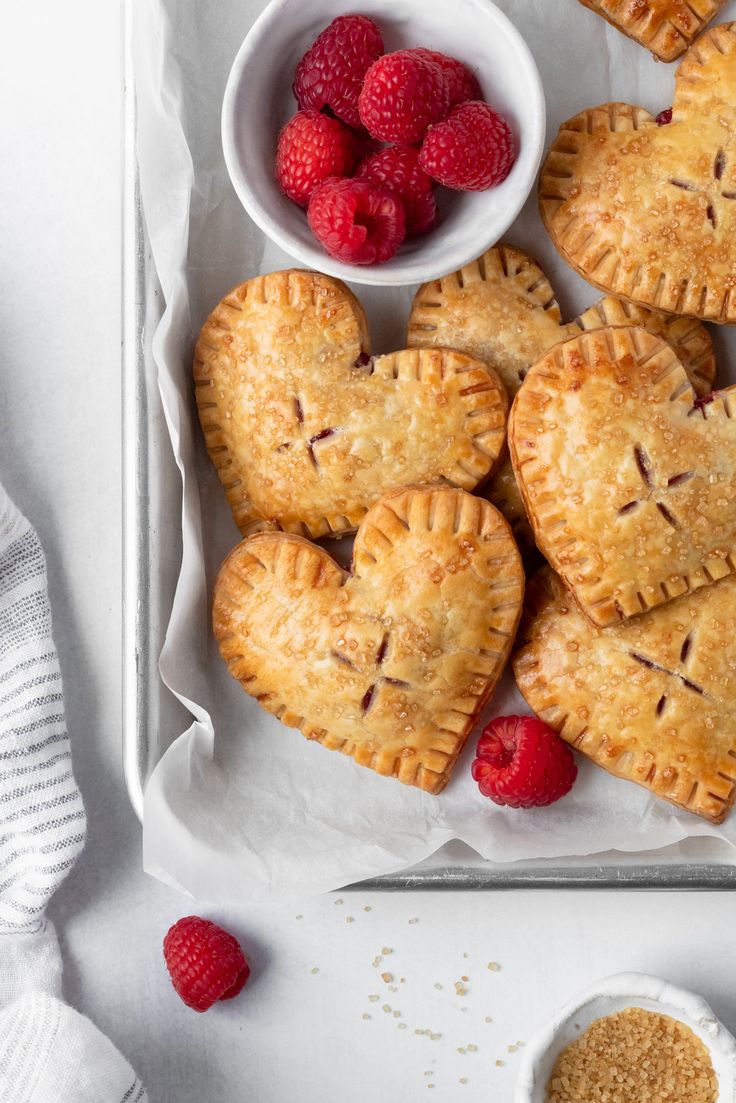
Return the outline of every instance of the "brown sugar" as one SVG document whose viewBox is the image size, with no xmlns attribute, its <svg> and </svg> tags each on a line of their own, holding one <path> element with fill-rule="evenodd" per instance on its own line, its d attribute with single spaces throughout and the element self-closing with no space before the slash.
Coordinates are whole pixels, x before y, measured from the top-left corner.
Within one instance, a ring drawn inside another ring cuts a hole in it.
<svg viewBox="0 0 736 1103">
<path fill-rule="evenodd" d="M 580 1037 L 565 1048 L 558 1058 L 547 1086 L 545 1103 L 683 1103 L 716 1103 L 718 1096 L 718 1081 L 707 1049 L 688 1026 L 670 1017 L 638 1008 L 630 1008 L 594 1021 Z"/>
</svg>

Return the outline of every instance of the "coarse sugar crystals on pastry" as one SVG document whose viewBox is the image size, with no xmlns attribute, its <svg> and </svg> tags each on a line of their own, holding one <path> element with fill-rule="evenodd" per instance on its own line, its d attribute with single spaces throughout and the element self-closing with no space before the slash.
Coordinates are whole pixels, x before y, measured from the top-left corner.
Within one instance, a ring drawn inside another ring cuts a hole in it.
<svg viewBox="0 0 736 1103">
<path fill-rule="evenodd" d="M 627 623 L 599 629 L 582 613 L 558 577 L 547 567 L 530 581 L 512 665 L 517 685 L 531 709 L 574 748 L 614 776 L 636 783 L 663 799 L 715 823 L 722 822 L 733 808 L 736 791 L 736 577 L 732 576 L 655 609 Z"/>
<path fill-rule="evenodd" d="M 539 548 L 568 586 L 584 613 L 600 626 L 633 617 L 691 590 L 708 585 L 734 571 L 736 547 L 736 421 L 733 417 L 736 388 L 729 387 L 698 400 L 681 364 L 670 346 L 642 329 L 621 327 L 592 331 L 556 346 L 532 368 L 515 400 L 509 420 L 509 447 L 515 472 Z"/>
<path fill-rule="evenodd" d="M 408 349 L 371 359 L 366 320 L 361 304 L 342 282 L 314 272 L 289 270 L 251 279 L 224 296 L 203 327 L 196 349 L 194 370 L 197 405 L 208 451 L 217 469 L 238 527 L 244 535 L 268 527 L 315 537 L 353 532 L 368 508 L 387 490 L 414 483 L 448 482 L 470 491 L 493 470 L 504 446 L 508 399 L 496 372 L 464 353 L 445 349 Z"/>
<path fill-rule="evenodd" d="M 411 347 L 442 347 L 458 349 L 488 365 L 500 376 L 511 399 L 515 395 L 532 365 L 553 346 L 587 331 L 612 326 L 639 326 L 662 338 L 674 348 L 699 396 L 709 393 L 714 383 L 716 367 L 712 341 L 706 328 L 696 320 L 652 310 L 606 295 L 573 321 L 564 322 L 554 288 L 538 263 L 523 250 L 508 244 L 497 244 L 459 270 L 422 285 L 415 294 L 408 323 L 407 344 Z"/>
<path fill-rule="evenodd" d="M 611 293 L 651 307 L 727 324 L 736 322 L 736 151 L 733 140 L 736 99 L 736 23 L 725 23 L 709 29 L 689 49 L 677 71 L 671 121 L 661 126 L 645 108 L 615 102 L 587 109 L 561 125 L 540 173 L 539 199 L 542 218 L 558 251 L 587 281 Z"/>
<path fill-rule="evenodd" d="M 687 1024 L 666 1015 L 637 1007 L 630 1007 L 595 1020 L 580 1037 L 569 1044 L 558 1057 L 546 1088 L 545 1103 L 717 1103 L 719 1093 L 717 1077 L 707 1048 Z"/>
<path fill-rule="evenodd" d="M 622 0 L 579 0 L 582 4 L 601 16 L 628 36 L 647 48 L 660 60 L 668 62 L 677 59 L 722 7 L 725 0 Z"/>
<path fill-rule="evenodd" d="M 472 356 L 489 366 L 500 376 L 510 397 L 515 395 L 533 364 L 556 344 L 590 330 L 612 326 L 639 325 L 667 342 L 675 351 L 699 396 L 709 393 L 715 381 L 715 360 L 711 338 L 701 322 L 664 313 L 606 296 L 572 322 L 564 323 L 553 287 L 536 261 L 524 252 L 508 244 L 498 244 L 459 270 L 420 286 L 415 296 L 408 324 L 407 343 L 413 347 L 452 347 Z M 523 550 L 533 546 L 533 537 L 508 455 L 504 456 L 481 492 L 504 514 Z"/>
<path fill-rule="evenodd" d="M 384 496 L 363 518 L 355 540 L 352 574 L 345 571 L 322 549 L 293 534 L 260 532 L 242 541 L 225 560 L 214 588 L 213 629 L 231 673 L 251 696 L 286 725 L 372 769 L 435 794 L 443 788 L 481 709 L 494 689 L 509 654 L 521 611 L 524 578 L 518 551 L 504 519 L 490 504 L 454 487 L 410 487 Z"/>
</svg>

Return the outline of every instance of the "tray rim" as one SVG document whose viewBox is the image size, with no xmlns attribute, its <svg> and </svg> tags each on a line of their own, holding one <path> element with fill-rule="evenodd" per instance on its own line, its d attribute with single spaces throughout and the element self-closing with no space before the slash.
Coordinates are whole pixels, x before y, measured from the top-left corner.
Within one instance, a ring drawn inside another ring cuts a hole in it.
<svg viewBox="0 0 736 1103">
<path fill-rule="evenodd" d="M 127 794 L 138 820 L 142 823 L 144 778 L 139 750 L 140 737 L 148 738 L 147 698 L 140 688 L 138 666 L 139 646 L 149 638 L 145 604 L 139 598 L 146 590 L 147 579 L 138 554 L 138 526 L 142 520 L 136 494 L 140 480 L 145 484 L 148 455 L 139 455 L 140 447 L 130 448 L 130 437 L 139 411 L 140 357 L 145 320 L 141 293 L 145 284 L 144 255 L 144 236 L 135 150 L 136 130 L 136 105 L 131 38 L 134 0 L 123 0 L 122 11 L 123 86 L 122 99 L 123 158 L 122 171 L 121 220 L 122 241 L 121 322 L 122 573 L 122 763 Z"/>
<path fill-rule="evenodd" d="M 152 624 L 148 602 L 152 564 L 148 555 L 149 447 L 145 358 L 146 290 L 149 269 L 147 241 L 142 212 L 136 154 L 136 103 L 131 41 L 134 0 L 123 0 L 123 147 L 121 316 L 122 496 L 123 563 L 122 574 L 122 754 L 125 785 L 133 811 L 142 824 L 145 785 L 150 754 L 150 687 L 145 673 L 150 669 Z M 535 889 L 674 891 L 736 891 L 736 862 L 656 862 L 649 851 L 646 863 L 625 865 L 610 859 L 611 852 L 584 859 L 574 866 L 559 865 L 560 860 L 544 859 L 509 865 L 486 862 L 481 866 L 452 863 L 429 868 L 416 867 L 372 878 L 345 887 L 342 891 L 465 891 Z"/>
</svg>

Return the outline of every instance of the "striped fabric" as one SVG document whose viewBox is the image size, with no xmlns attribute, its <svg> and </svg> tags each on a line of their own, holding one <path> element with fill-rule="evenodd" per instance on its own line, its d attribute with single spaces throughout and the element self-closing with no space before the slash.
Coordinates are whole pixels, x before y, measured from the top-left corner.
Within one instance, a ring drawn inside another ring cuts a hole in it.
<svg viewBox="0 0 736 1103">
<path fill-rule="evenodd" d="M 4 1103 L 145 1103 L 147 1096 L 142 1083 L 112 1044 L 90 1021 L 57 999 L 41 993 L 35 993 L 21 999 L 0 1015 L 0 1100 Z"/>
<path fill-rule="evenodd" d="M 50 897 L 71 868 L 85 841 L 85 812 L 73 774 L 69 741 L 65 723 L 60 669 L 52 638 L 44 556 L 36 533 L 0 487 L 0 933 L 38 930 Z"/>
<path fill-rule="evenodd" d="M 54 927 L 44 916 L 50 897 L 73 866 L 85 840 L 85 811 L 73 774 L 69 739 L 65 723 L 61 675 L 52 635 L 44 556 L 37 535 L 0 487 L 0 1103 L 142 1103 L 147 1098 L 143 1086 L 115 1047 L 86 1019 L 61 1002 L 61 962 Z"/>
</svg>

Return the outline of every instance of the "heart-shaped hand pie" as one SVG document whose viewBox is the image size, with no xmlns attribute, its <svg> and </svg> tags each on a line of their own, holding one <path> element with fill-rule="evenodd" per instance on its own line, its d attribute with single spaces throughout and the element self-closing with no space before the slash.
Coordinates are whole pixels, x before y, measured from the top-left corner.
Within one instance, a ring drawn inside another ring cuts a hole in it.
<svg viewBox="0 0 736 1103">
<path fill-rule="evenodd" d="M 553 346 L 589 330 L 612 326 L 640 326 L 660 337 L 673 347 L 689 375 L 698 394 L 707 394 L 712 388 L 716 370 L 712 342 L 706 328 L 696 320 L 674 316 L 606 296 L 572 322 L 564 323 L 554 290 L 539 264 L 521 249 L 500 243 L 460 270 L 421 286 L 415 295 L 409 320 L 407 342 L 410 347 L 437 347 L 457 349 L 483 362 L 497 373 L 512 399 L 532 365 Z"/>
<path fill-rule="evenodd" d="M 225 560 L 215 585 L 213 624 L 223 657 L 243 688 L 285 724 L 379 772 L 436 794 L 443 788 L 481 708 L 490 695 L 507 660 L 520 615 L 525 581 L 519 555 L 505 521 L 489 503 L 452 487 L 414 487 L 387 494 L 364 516 L 355 539 L 352 574 L 345 571 L 322 549 L 295 535 L 262 531 L 242 541 Z"/>
<path fill-rule="evenodd" d="M 679 57 L 723 5 L 724 0 L 579 0 L 582 4 L 600 15 L 624 33 L 650 50 L 661 60 L 670 62 Z"/>
<path fill-rule="evenodd" d="M 653 307 L 723 323 L 736 322 L 736 131 L 732 125 L 736 106 L 736 24 L 728 23 L 711 28 L 689 49 L 678 70 L 671 123 L 660 127 L 645 109 L 615 102 L 585 111 L 562 125 L 542 168 L 540 179 L 540 209 L 546 226 L 561 255 L 591 283 L 624 298 Z"/>
<path fill-rule="evenodd" d="M 243 534 L 269 526 L 314 537 L 352 532 L 372 503 L 388 490 L 413 483 L 447 482 L 471 491 L 493 469 L 504 444 L 508 403 L 502 383 L 493 371 L 465 354 L 450 350 L 405 350 L 370 360 L 365 316 L 356 298 L 341 282 L 313 272 L 292 270 L 248 280 L 225 297 L 204 324 L 194 356 L 197 402 L 208 451 L 219 473 L 235 519 Z"/>
<path fill-rule="evenodd" d="M 532 365 L 554 345 L 586 331 L 611 326 L 633 325 L 643 327 L 671 344 L 699 395 L 710 393 L 715 377 L 715 361 L 710 335 L 700 322 L 651 310 L 607 296 L 570 323 L 564 324 L 553 288 L 539 265 L 524 252 L 508 245 L 497 245 L 461 270 L 422 286 L 415 296 L 408 328 L 408 345 L 453 347 L 487 364 L 500 376 L 510 396 L 515 395 Z M 534 541 L 508 456 L 504 456 L 483 492 L 507 518 L 517 539 L 525 545 Z"/>
<path fill-rule="evenodd" d="M 509 421 L 509 445 L 514 469 L 540 549 L 573 593 L 583 611 L 598 625 L 612 624 L 733 573 L 736 538 L 736 421 L 731 419 L 736 406 L 736 388 L 725 389 L 699 401 L 672 348 L 641 328 L 609 328 L 587 333 L 553 348 L 529 373 L 514 402 Z"/>
<path fill-rule="evenodd" d="M 513 665 L 518 687 L 532 709 L 559 732 L 565 740 L 612 774 L 633 781 L 675 804 L 718 824 L 732 810 L 736 789 L 736 577 L 682 597 L 627 624 L 604 629 L 596 628 L 577 608 L 557 576 L 546 567 L 529 584 Z"/>
</svg>

